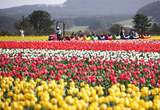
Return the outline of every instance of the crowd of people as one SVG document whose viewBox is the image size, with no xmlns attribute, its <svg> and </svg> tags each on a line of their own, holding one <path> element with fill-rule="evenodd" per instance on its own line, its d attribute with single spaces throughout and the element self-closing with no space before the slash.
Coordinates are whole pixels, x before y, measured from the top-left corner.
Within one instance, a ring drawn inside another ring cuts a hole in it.
<svg viewBox="0 0 160 110">
<path fill-rule="evenodd" d="M 71 38 L 72 39 L 76 37 L 82 38 L 80 37 L 86 36 L 87 37 L 92 36 L 96 37 L 96 36 L 95 32 L 89 32 L 89 34 L 88 35 L 84 35 L 81 30 L 80 30 L 77 36 L 75 32 L 72 32 L 70 39 Z M 55 33 L 57 36 L 57 40 L 60 40 L 61 38 L 61 31 L 58 26 L 57 29 Z M 129 31 L 129 34 L 127 35 L 132 36 L 138 36 L 138 33 L 132 30 L 134 29 L 132 27 Z M 123 38 L 125 37 L 125 31 L 123 27 L 122 27 L 119 32 L 118 35 L 122 36 L 120 37 Z"/>
<path fill-rule="evenodd" d="M 96 36 L 95 32 L 89 32 L 89 34 L 87 36 L 83 34 L 81 30 L 80 30 L 78 35 L 76 36 L 75 32 L 72 32 L 71 37 L 69 38 L 73 38 L 78 36 L 80 38 L 84 36 L 89 37 L 90 36 L 94 36 L 95 37 Z"/>
<path fill-rule="evenodd" d="M 138 36 L 138 33 L 134 31 L 133 32 L 133 28 L 130 28 L 129 33 L 128 35 L 131 36 Z M 118 35 L 122 36 L 120 37 L 123 38 L 124 38 L 125 34 L 125 33 L 123 26 L 120 30 Z"/>
</svg>

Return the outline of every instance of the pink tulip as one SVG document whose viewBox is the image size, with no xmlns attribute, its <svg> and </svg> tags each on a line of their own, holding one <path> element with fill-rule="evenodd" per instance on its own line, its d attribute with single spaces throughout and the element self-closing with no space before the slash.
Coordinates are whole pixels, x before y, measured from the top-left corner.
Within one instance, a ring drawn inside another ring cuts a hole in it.
<svg viewBox="0 0 160 110">
<path fill-rule="evenodd" d="M 138 75 L 133 76 L 136 78 L 134 79 L 138 79 Z"/>
<path fill-rule="evenodd" d="M 101 79 L 99 79 L 96 81 L 101 82 Z"/>
<path fill-rule="evenodd" d="M 47 79 L 46 78 L 45 74 L 43 77 L 42 75 L 43 79 Z"/>
<path fill-rule="evenodd" d="M 141 78 L 140 77 L 139 82 L 144 83 L 145 83 L 145 78 Z"/>
<path fill-rule="evenodd" d="M 51 78 L 49 78 L 48 81 L 51 81 Z"/>
<path fill-rule="evenodd" d="M 79 76 L 77 76 L 76 75 L 75 80 L 79 80 Z"/>
<path fill-rule="evenodd" d="M 87 81 L 88 83 L 91 82 L 91 79 L 88 79 Z"/>
<path fill-rule="evenodd" d="M 85 80 L 85 77 L 81 77 L 81 80 Z"/>
</svg>

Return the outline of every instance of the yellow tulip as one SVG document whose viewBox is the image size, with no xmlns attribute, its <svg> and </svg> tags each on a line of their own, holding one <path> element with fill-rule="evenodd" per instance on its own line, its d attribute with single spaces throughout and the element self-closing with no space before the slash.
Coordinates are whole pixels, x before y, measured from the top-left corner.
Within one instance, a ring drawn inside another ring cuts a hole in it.
<svg viewBox="0 0 160 110">
<path fill-rule="evenodd" d="M 99 89 L 99 87 L 97 86 L 95 86 L 95 90 L 98 91 Z"/>
<path fill-rule="evenodd" d="M 118 104 L 120 101 L 120 99 L 116 97 L 113 97 L 113 103 Z"/>
<path fill-rule="evenodd" d="M 93 101 L 96 102 L 98 101 L 98 95 L 94 95 L 93 97 Z"/>
<path fill-rule="evenodd" d="M 56 98 L 52 98 L 51 101 L 52 104 L 56 104 L 57 103 L 57 99 Z"/>
<path fill-rule="evenodd" d="M 31 100 L 30 102 L 30 106 L 34 106 L 35 105 L 35 101 Z"/>
<path fill-rule="evenodd" d="M 4 102 L 1 102 L 0 100 L 0 109 L 3 109 L 5 106 Z"/>
<path fill-rule="evenodd" d="M 114 89 L 110 88 L 108 90 L 109 93 L 114 93 Z"/>
<path fill-rule="evenodd" d="M 74 88 L 73 90 L 73 94 L 75 94 L 79 92 L 78 88 Z"/>
<path fill-rule="evenodd" d="M 12 110 L 10 106 L 8 106 L 3 109 L 5 110 Z"/>
<path fill-rule="evenodd" d="M 18 105 L 16 102 L 12 102 L 11 105 L 12 110 L 13 109 L 17 109 Z"/>
<path fill-rule="evenodd" d="M 22 105 L 18 105 L 17 109 L 18 107 L 18 110 L 23 110 L 24 109 Z"/>
<path fill-rule="evenodd" d="M 41 105 L 40 104 L 36 104 L 34 107 L 35 110 L 40 110 L 41 109 Z"/>
<path fill-rule="evenodd" d="M 99 90 L 98 93 L 98 95 L 102 96 L 104 93 L 102 90 Z"/>
<path fill-rule="evenodd" d="M 113 108 L 111 107 L 107 107 L 107 110 L 113 110 Z"/>
<path fill-rule="evenodd" d="M 52 110 L 58 110 L 58 106 L 57 105 L 53 105 L 51 109 Z"/>
<path fill-rule="evenodd" d="M 71 88 L 69 91 L 68 89 L 68 93 L 70 96 L 73 92 L 73 90 Z"/>
<path fill-rule="evenodd" d="M 68 104 L 72 104 L 74 101 L 71 96 L 67 96 L 65 99 L 65 100 Z"/>
<path fill-rule="evenodd" d="M 125 92 L 125 88 L 121 88 L 121 92 Z"/>
<path fill-rule="evenodd" d="M 80 83 L 80 86 L 84 86 L 84 83 Z"/>
<path fill-rule="evenodd" d="M 85 92 L 86 90 L 83 88 L 80 89 L 81 92 Z"/>
<path fill-rule="evenodd" d="M 56 92 L 52 91 L 51 94 L 51 96 L 54 96 L 55 98 Z"/>
<path fill-rule="evenodd" d="M 132 91 L 131 87 L 130 89 L 129 87 L 127 90 L 127 93 L 131 93 Z"/>
<path fill-rule="evenodd" d="M 5 93 L 6 91 L 5 87 L 4 89 L 3 87 L 2 92 Z"/>
<path fill-rule="evenodd" d="M 4 77 L 0 76 L 0 80 L 2 80 L 2 78 Z"/>
<path fill-rule="evenodd" d="M 38 79 L 37 77 L 36 82 L 39 83 L 40 81 L 39 77 Z"/>
<path fill-rule="evenodd" d="M 130 106 L 131 109 L 136 109 L 134 110 L 139 109 L 139 104 L 135 101 L 131 103 Z"/>
<path fill-rule="evenodd" d="M 107 105 L 105 104 L 101 104 L 100 107 L 101 110 L 107 110 Z"/>
<path fill-rule="evenodd" d="M 96 90 L 92 90 L 90 95 L 92 96 L 96 94 Z"/>
<path fill-rule="evenodd" d="M 138 92 L 139 92 L 139 88 L 138 87 L 134 87 L 133 90 L 133 91 Z"/>
<path fill-rule="evenodd" d="M 30 101 L 29 100 L 25 100 L 24 102 L 24 106 L 26 106 L 26 107 L 30 105 Z"/>
<path fill-rule="evenodd" d="M 13 94 L 13 92 L 9 92 L 7 93 L 10 98 Z"/>
</svg>

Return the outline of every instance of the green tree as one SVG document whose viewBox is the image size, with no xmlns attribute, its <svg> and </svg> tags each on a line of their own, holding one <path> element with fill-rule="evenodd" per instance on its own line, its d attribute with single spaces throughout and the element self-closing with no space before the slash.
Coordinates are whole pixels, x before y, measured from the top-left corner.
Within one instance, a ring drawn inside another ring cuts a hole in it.
<svg viewBox="0 0 160 110">
<path fill-rule="evenodd" d="M 146 34 L 147 29 L 152 25 L 151 22 L 153 20 L 149 20 L 148 17 L 143 14 L 136 14 L 136 16 L 135 14 L 133 18 L 132 16 L 133 20 L 132 22 L 135 24 L 134 27 L 135 29 L 134 30 L 140 34 Z"/>
<path fill-rule="evenodd" d="M 27 17 L 25 18 L 23 15 L 20 21 L 16 21 L 14 24 L 14 26 L 17 31 L 17 33 L 21 34 L 20 33 L 19 30 L 23 29 L 25 31 L 25 35 L 33 35 L 34 33 L 33 25 L 31 24 Z"/>
<path fill-rule="evenodd" d="M 28 16 L 28 18 L 30 22 L 33 26 L 33 27 L 35 30 L 37 35 L 47 35 L 52 34 L 56 31 L 51 27 L 54 25 L 54 21 L 56 20 L 51 20 L 51 16 L 48 12 L 39 10 L 40 11 L 35 11 Z"/>
<path fill-rule="evenodd" d="M 155 34 L 153 35 L 159 35 L 160 34 L 159 29 L 160 31 L 160 25 L 158 25 L 155 23 L 152 25 L 151 32 Z"/>
<path fill-rule="evenodd" d="M 3 29 L 0 33 L 0 36 L 10 36 L 12 34 L 10 32 L 6 30 L 7 31 L 3 31 Z"/>
<path fill-rule="evenodd" d="M 121 29 L 122 25 L 120 24 L 114 24 L 113 26 L 109 27 L 109 32 L 110 32 L 115 35 L 117 35 L 118 34 L 120 29 Z"/>
</svg>

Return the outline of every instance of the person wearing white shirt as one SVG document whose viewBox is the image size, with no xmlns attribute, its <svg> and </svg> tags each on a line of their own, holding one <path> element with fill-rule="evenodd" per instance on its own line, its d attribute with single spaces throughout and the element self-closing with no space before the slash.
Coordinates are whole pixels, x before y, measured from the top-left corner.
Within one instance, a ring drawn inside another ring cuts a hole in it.
<svg viewBox="0 0 160 110">
<path fill-rule="evenodd" d="M 20 31 L 22 37 L 24 37 L 24 30 L 22 28 Z"/>
<path fill-rule="evenodd" d="M 57 40 L 59 40 L 60 42 L 61 35 L 61 31 L 58 26 L 57 29 L 55 32 L 55 33 L 57 36 Z"/>
</svg>

